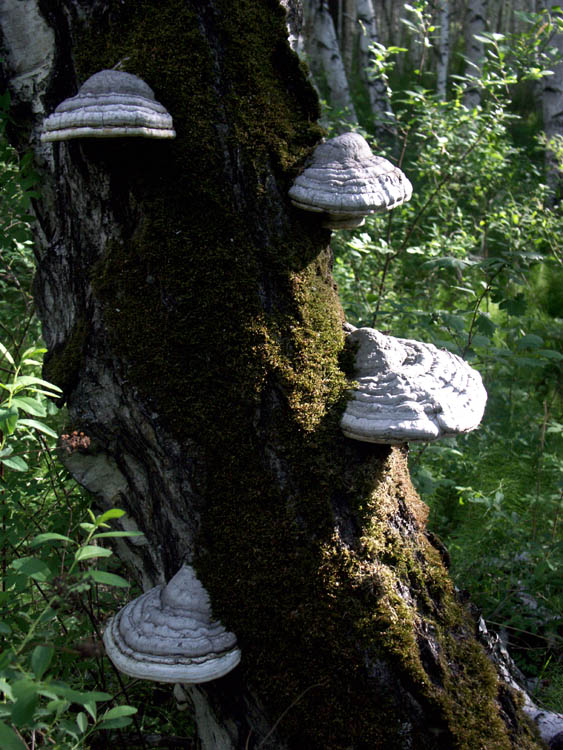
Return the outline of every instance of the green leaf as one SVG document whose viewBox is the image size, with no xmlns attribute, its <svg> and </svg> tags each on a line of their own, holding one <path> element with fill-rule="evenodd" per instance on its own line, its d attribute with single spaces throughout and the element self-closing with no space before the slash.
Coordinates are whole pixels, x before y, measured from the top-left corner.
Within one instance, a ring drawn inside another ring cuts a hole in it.
<svg viewBox="0 0 563 750">
<path fill-rule="evenodd" d="M 123 510 L 118 508 L 113 508 L 103 513 L 100 517 L 96 517 L 96 524 L 99 525 L 106 522 L 107 520 L 119 518 L 123 517 L 127 513 Z"/>
<path fill-rule="evenodd" d="M 105 548 L 92 545 L 86 545 L 78 549 L 75 554 L 75 559 L 77 562 L 99 557 L 108 557 L 112 555 L 112 551 Z"/>
<path fill-rule="evenodd" d="M 32 347 L 25 350 L 21 356 L 22 360 L 35 357 L 44 355 L 48 349 L 42 347 L 40 348 Z"/>
<path fill-rule="evenodd" d="M 0 692 L 4 693 L 7 699 L 13 702 L 14 698 L 10 684 L 4 678 L 0 678 Z"/>
<path fill-rule="evenodd" d="M 88 726 L 88 720 L 86 714 L 83 712 L 79 712 L 76 717 L 76 722 L 79 729 L 81 733 L 85 732 Z"/>
<path fill-rule="evenodd" d="M 68 719 L 60 719 L 58 723 L 58 728 L 67 734 L 71 736 L 74 740 L 79 741 L 79 734 L 75 722 Z"/>
<path fill-rule="evenodd" d="M 513 298 L 502 300 L 499 305 L 499 308 L 505 310 L 510 316 L 521 316 L 526 312 L 527 306 L 527 302 L 524 294 L 520 293 Z"/>
<path fill-rule="evenodd" d="M 12 456 L 8 457 L 0 458 L 1 463 L 14 471 L 23 472 L 27 471 L 29 467 L 25 460 L 18 456 Z"/>
<path fill-rule="evenodd" d="M 496 330 L 497 326 L 487 313 L 480 313 L 478 317 L 476 322 L 476 326 L 479 331 L 486 336 L 492 336 Z"/>
<path fill-rule="evenodd" d="M 67 685 L 61 684 L 56 684 L 51 682 L 49 685 L 49 690 L 72 703 L 76 703 L 83 706 L 88 710 L 88 706 L 93 702 L 104 701 L 112 700 L 112 695 L 104 692 L 95 691 L 85 692 L 81 692 L 68 687 Z"/>
<path fill-rule="evenodd" d="M 110 709 L 102 716 L 102 721 L 106 721 L 108 720 L 125 716 L 130 716 L 137 713 L 138 708 L 126 705 L 121 705 Z"/>
<path fill-rule="evenodd" d="M 122 577 L 105 571 L 97 570 L 92 570 L 88 572 L 88 576 L 97 583 L 113 586 L 127 587 L 131 584 Z"/>
<path fill-rule="evenodd" d="M 35 690 L 27 693 L 27 694 L 16 700 L 12 707 L 11 714 L 12 721 L 16 726 L 21 727 L 32 723 L 34 714 L 38 701 L 38 696 Z"/>
<path fill-rule="evenodd" d="M 526 334 L 518 340 L 517 345 L 519 349 L 526 349 L 530 350 L 540 348 L 544 343 L 543 338 L 535 334 Z"/>
<path fill-rule="evenodd" d="M 74 544 L 75 542 L 70 538 L 61 534 L 53 532 L 48 532 L 37 535 L 33 540 L 31 544 L 34 546 L 42 544 L 46 542 L 53 541 L 64 541 L 69 542 Z"/>
<path fill-rule="evenodd" d="M 9 624 L 8 624 L 4 622 L 0 621 L 0 634 L 5 635 L 9 635 L 12 631 L 12 629 Z"/>
<path fill-rule="evenodd" d="M 548 349 L 540 349 L 537 353 L 548 359 L 559 361 L 563 360 L 563 354 L 559 351 Z"/>
<path fill-rule="evenodd" d="M 13 434 L 14 431 L 18 422 L 19 410 L 15 407 L 12 406 L 8 408 L 0 408 L 0 430 L 9 435 Z"/>
<path fill-rule="evenodd" d="M 94 721 L 94 723 L 97 719 L 97 709 L 95 700 L 90 702 L 87 702 L 83 703 L 84 707 L 92 717 Z"/>
<path fill-rule="evenodd" d="M 438 258 L 424 262 L 421 266 L 423 268 L 439 268 L 452 269 L 461 271 L 470 266 L 475 264 L 475 261 L 448 256 L 444 257 Z"/>
<path fill-rule="evenodd" d="M 26 556 L 12 561 L 10 567 L 18 571 L 21 575 L 41 581 L 45 581 L 50 577 L 51 573 L 50 569 L 46 563 L 42 560 L 31 556 Z"/>
<path fill-rule="evenodd" d="M 41 402 L 33 398 L 24 396 L 17 396 L 12 399 L 11 405 L 27 413 L 39 417 L 46 417 L 46 408 Z"/>
<path fill-rule="evenodd" d="M 97 729 L 109 729 L 122 728 L 128 726 L 132 723 L 132 719 L 128 717 L 123 717 L 102 721 L 98 724 Z"/>
<path fill-rule="evenodd" d="M 50 646 L 45 646 L 39 645 L 33 650 L 31 660 L 32 670 L 39 681 L 44 675 L 50 664 L 54 654 L 54 648 Z"/>
<path fill-rule="evenodd" d="M 67 710 L 69 706 L 69 702 L 63 699 L 54 699 L 47 702 L 46 709 L 50 712 L 55 712 L 58 716 L 62 713 Z"/>
<path fill-rule="evenodd" d="M 4 750 L 28 750 L 24 744 L 10 727 L 0 720 L 0 747 Z"/>
<path fill-rule="evenodd" d="M 12 356 L 6 347 L 0 342 L 0 353 L 2 356 L 1 358 L 0 356 L 0 360 L 4 358 L 13 366 L 15 366 L 15 362 Z"/>
<path fill-rule="evenodd" d="M 143 532 L 139 531 L 113 531 L 109 532 L 96 533 L 92 537 L 92 539 L 110 538 L 131 537 L 135 537 L 144 536 Z"/>
<path fill-rule="evenodd" d="M 58 435 L 53 429 L 46 425 L 33 419 L 24 418 L 19 420 L 19 424 L 32 428 L 41 432 L 57 440 Z"/>
<path fill-rule="evenodd" d="M 489 348 L 491 345 L 491 340 L 486 336 L 481 335 L 477 334 L 472 337 L 471 345 L 482 348 Z"/>
<path fill-rule="evenodd" d="M 55 393 L 62 393 L 62 391 L 59 387 L 40 378 L 28 375 L 23 375 L 15 379 L 14 383 L 19 391 L 20 388 L 27 388 L 31 386 L 39 385 Z"/>
<path fill-rule="evenodd" d="M 15 657 L 14 652 L 12 648 L 7 648 L 0 653 L 0 670 L 4 670 L 11 664 Z"/>
</svg>

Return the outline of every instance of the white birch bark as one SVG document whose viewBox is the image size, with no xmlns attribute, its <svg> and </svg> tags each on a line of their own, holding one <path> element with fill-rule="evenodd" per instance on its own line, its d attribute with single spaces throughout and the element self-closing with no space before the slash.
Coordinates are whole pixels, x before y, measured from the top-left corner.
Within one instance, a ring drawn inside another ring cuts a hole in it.
<svg viewBox="0 0 563 750">
<path fill-rule="evenodd" d="M 450 5 L 449 0 L 439 0 L 439 7 L 438 5 L 440 33 L 437 66 L 437 96 L 440 101 L 445 101 L 446 97 L 447 78 L 450 53 Z"/>
<path fill-rule="evenodd" d="M 485 53 L 483 43 L 476 37 L 483 33 L 486 29 L 486 13 L 488 0 L 469 0 L 466 19 L 466 60 L 465 75 L 473 78 L 477 78 L 481 75 L 482 63 Z M 467 88 L 464 94 L 464 105 L 471 109 L 479 105 L 481 99 L 480 92 L 477 86 L 468 83 Z"/>
<path fill-rule="evenodd" d="M 547 140 L 546 159 L 546 181 L 552 192 L 553 200 L 557 199 L 557 194 L 561 186 L 563 165 L 558 155 L 561 150 L 556 148 L 554 143 L 555 139 L 563 139 L 563 63 L 559 63 L 552 68 L 554 74 L 545 78 L 542 89 L 542 105 L 545 135 Z M 563 34 L 554 33 L 549 43 L 558 50 L 559 55 L 563 55 Z M 546 8 L 551 11 L 554 7 L 560 5 L 560 0 L 546 0 Z"/>
<path fill-rule="evenodd" d="M 299 46 L 300 50 L 305 53 L 313 76 L 317 82 L 322 80 L 326 83 L 328 103 L 337 111 L 341 111 L 345 120 L 352 123 L 358 122 L 353 103 L 332 17 L 325 3 L 312 0 L 307 0 L 304 5 L 304 23 L 302 39 Z"/>
<path fill-rule="evenodd" d="M 357 10 L 356 6 L 357 0 L 343 0 L 342 17 L 342 32 L 339 36 L 339 42 L 345 71 L 349 80 L 353 72 L 354 53 L 357 30 L 356 18 Z"/>
<path fill-rule="evenodd" d="M 381 131 L 393 131 L 395 120 L 390 99 L 390 92 L 387 82 L 382 78 L 375 75 L 371 68 L 373 58 L 371 48 L 373 44 L 379 43 L 379 38 L 377 22 L 373 0 L 357 0 L 357 21 L 361 28 L 359 42 L 359 59 L 361 75 L 365 82 L 369 98 L 371 110 L 375 123 L 376 135 Z"/>
</svg>

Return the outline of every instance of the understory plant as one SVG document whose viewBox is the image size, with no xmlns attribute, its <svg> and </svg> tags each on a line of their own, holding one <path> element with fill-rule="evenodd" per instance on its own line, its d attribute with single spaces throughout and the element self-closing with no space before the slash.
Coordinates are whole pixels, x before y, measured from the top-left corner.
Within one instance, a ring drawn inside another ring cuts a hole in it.
<svg viewBox="0 0 563 750">
<path fill-rule="evenodd" d="M 469 361 L 482 375 L 489 397 L 483 424 L 475 433 L 423 446 L 410 446 L 411 475 L 431 509 L 430 524 L 450 548 L 453 577 L 460 588 L 468 590 L 489 623 L 507 639 L 521 666 L 532 676 L 558 675 L 561 668 L 563 595 L 561 515 L 563 510 L 563 434 L 560 392 L 562 353 L 563 270 L 560 246 L 563 218 L 545 183 L 543 145 L 534 131 L 522 140 L 522 117 L 515 112 L 512 102 L 515 87 L 548 74 L 538 61 L 521 41 L 496 34 L 485 35 L 487 55 L 479 81 L 458 77 L 447 101 L 442 101 L 412 73 L 412 85 L 392 96 L 397 130 L 401 136 L 401 167 L 415 186 L 411 201 L 387 215 L 372 215 L 359 230 L 332 234 L 336 277 L 348 320 L 358 326 L 373 326 L 391 335 L 421 340 L 449 350 Z M 463 104 L 464 89 L 470 84 L 481 89 L 481 105 L 469 110 Z M 396 150 L 387 152 L 363 129 L 375 152 L 396 161 Z M 526 48 L 527 59 L 515 53 Z M 380 44 L 374 54 L 383 55 Z"/>
</svg>

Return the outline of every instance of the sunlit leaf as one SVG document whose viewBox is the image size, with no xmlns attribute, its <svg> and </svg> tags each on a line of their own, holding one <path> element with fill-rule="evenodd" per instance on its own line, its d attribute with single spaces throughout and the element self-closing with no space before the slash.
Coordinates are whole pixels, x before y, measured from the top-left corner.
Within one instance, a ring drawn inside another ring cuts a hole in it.
<svg viewBox="0 0 563 750">
<path fill-rule="evenodd" d="M 55 439 L 58 439 L 58 434 L 51 428 L 43 423 L 36 421 L 38 420 L 24 418 L 19 420 L 19 424 L 21 424 L 33 429 L 37 430 Z"/>
<path fill-rule="evenodd" d="M 107 520 L 121 518 L 127 513 L 123 510 L 118 508 L 114 508 L 105 512 L 100 516 L 95 519 L 97 524 L 105 523 Z"/>
<path fill-rule="evenodd" d="M 72 539 L 64 535 L 54 532 L 46 532 L 38 535 L 34 538 L 32 542 L 32 546 L 43 544 L 47 542 L 54 541 L 63 541 L 72 543 L 76 543 Z"/>
<path fill-rule="evenodd" d="M 19 456 L 12 456 L 8 457 L 0 457 L 0 463 L 13 470 L 20 472 L 24 472 L 28 470 L 28 465 L 24 459 Z"/>
<path fill-rule="evenodd" d="M 127 580 L 117 575 L 105 571 L 95 570 L 88 571 L 88 577 L 95 581 L 97 583 L 114 586 L 123 587 L 127 587 L 131 584 Z"/>
<path fill-rule="evenodd" d="M 75 556 L 75 561 L 83 561 L 94 558 L 103 557 L 108 557 L 112 555 L 112 551 L 105 548 L 92 545 L 86 545 L 76 551 Z"/>
</svg>

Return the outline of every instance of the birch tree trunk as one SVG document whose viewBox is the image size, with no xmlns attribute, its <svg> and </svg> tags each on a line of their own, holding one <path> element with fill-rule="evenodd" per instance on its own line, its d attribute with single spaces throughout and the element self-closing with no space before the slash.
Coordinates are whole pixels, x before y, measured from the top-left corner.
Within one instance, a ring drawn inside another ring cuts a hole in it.
<svg viewBox="0 0 563 750">
<path fill-rule="evenodd" d="M 388 86 L 386 80 L 376 75 L 372 70 L 373 62 L 373 54 L 371 50 L 371 46 L 379 43 L 377 24 L 373 0 L 357 0 L 357 19 L 360 26 L 359 47 L 359 58 L 360 70 L 367 89 L 371 109 L 374 119 L 375 132 L 378 137 L 387 136 L 394 133 L 394 124 L 395 120 L 390 99 Z"/>
<path fill-rule="evenodd" d="M 552 202 L 558 202 L 561 197 L 561 189 L 563 164 L 561 160 L 561 155 L 563 151 L 563 62 L 553 66 L 553 75 L 549 76 L 544 79 L 542 90 L 542 105 L 545 137 L 547 141 L 546 156 L 546 181 L 551 190 Z M 563 34 L 554 33 L 549 44 L 558 50 L 559 55 L 563 55 Z M 545 5 L 546 9 L 560 14 L 561 10 L 552 10 L 561 3 L 554 0 L 546 0 Z"/>
<path fill-rule="evenodd" d="M 350 80 L 353 73 L 354 54 L 357 36 L 357 0 L 343 0 L 342 15 L 342 33 L 339 37 L 339 41 L 344 67 L 348 80 Z"/>
<path fill-rule="evenodd" d="M 481 76 L 481 65 L 485 54 L 484 45 L 477 37 L 486 30 L 486 13 L 488 0 L 469 0 L 466 17 L 465 30 L 465 52 L 466 60 L 465 75 L 477 79 Z M 464 96 L 464 105 L 471 109 L 479 105 L 481 100 L 480 91 L 477 86 L 468 83 Z"/>
<path fill-rule="evenodd" d="M 332 17 L 325 2 L 317 0 L 306 0 L 304 4 L 305 19 L 303 33 L 303 48 L 315 80 L 322 81 L 327 92 L 327 98 L 329 105 L 342 114 L 344 120 L 353 123 L 357 122 L 357 118 L 352 100 L 348 81 Z"/>
<path fill-rule="evenodd" d="M 439 100 L 445 101 L 446 97 L 446 93 L 450 52 L 450 5 L 449 0 L 440 0 L 438 7 L 438 21 L 440 29 L 439 44 L 437 62 L 437 96 Z"/>
<path fill-rule="evenodd" d="M 99 509 L 122 506 L 147 539 L 143 545 L 124 542 L 117 551 L 146 586 L 171 578 L 184 560 L 192 564 L 211 597 L 214 615 L 237 636 L 242 655 L 241 665 L 221 680 L 187 688 L 204 750 L 266 749 L 309 750 L 538 750 L 540 746 L 515 697 L 477 640 L 478 620 L 458 597 L 444 567 L 442 546 L 426 529 L 426 509 L 409 483 L 406 448 L 357 443 L 343 437 L 338 424 L 345 394 L 342 317 L 331 274 L 330 233 L 313 217 L 290 207 L 287 189 L 320 138 L 318 101 L 287 41 L 284 12 L 274 0 L 102 0 L 0 0 L 4 77 L 13 97 L 12 140 L 21 151 L 32 147 L 41 179 L 41 197 L 35 202 L 38 263 L 36 297 L 48 350 L 44 375 L 63 388 L 72 425 L 92 438 L 88 452 L 69 455 L 67 463 L 76 478 L 95 494 Z M 42 118 L 92 73 L 119 64 L 144 79 L 174 117 L 175 141 L 140 139 L 76 140 L 52 145 L 39 142 Z"/>
</svg>

